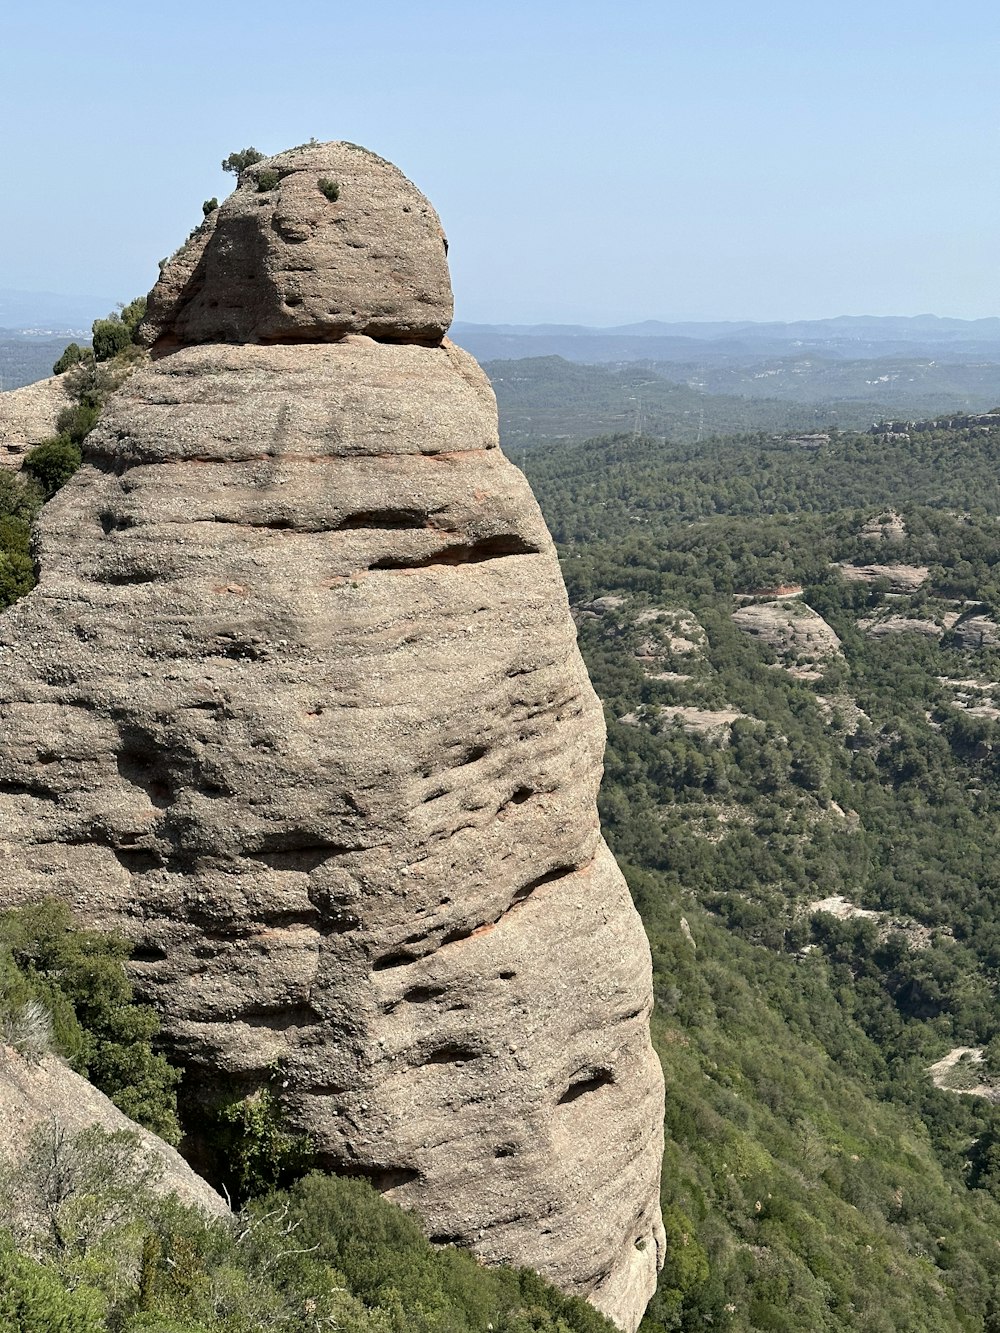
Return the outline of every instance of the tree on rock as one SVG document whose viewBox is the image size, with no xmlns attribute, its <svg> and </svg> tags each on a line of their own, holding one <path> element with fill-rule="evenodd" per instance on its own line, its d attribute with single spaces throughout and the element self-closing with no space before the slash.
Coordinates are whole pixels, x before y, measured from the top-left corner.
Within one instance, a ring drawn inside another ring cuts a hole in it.
<svg viewBox="0 0 1000 1333">
<path fill-rule="evenodd" d="M 233 152 L 222 162 L 222 169 L 239 177 L 246 168 L 263 159 L 265 155 L 252 146 L 239 151 Z"/>
</svg>

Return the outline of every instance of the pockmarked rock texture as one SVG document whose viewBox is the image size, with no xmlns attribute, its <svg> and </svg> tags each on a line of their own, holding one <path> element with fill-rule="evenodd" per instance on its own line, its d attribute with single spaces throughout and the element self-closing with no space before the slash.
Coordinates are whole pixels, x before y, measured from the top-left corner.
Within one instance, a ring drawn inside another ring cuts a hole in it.
<svg viewBox="0 0 1000 1333">
<path fill-rule="evenodd" d="M 230 1210 L 223 1198 L 199 1177 L 174 1148 L 124 1115 L 104 1094 L 55 1056 L 48 1056 L 38 1064 L 30 1062 L 0 1043 L 0 1156 L 0 1171 L 21 1164 L 36 1134 L 63 1133 L 70 1137 L 95 1126 L 109 1133 L 127 1132 L 134 1135 L 139 1150 L 163 1171 L 151 1186 L 157 1194 L 175 1194 L 182 1203 L 195 1206 L 211 1216 L 227 1216 Z"/>
<path fill-rule="evenodd" d="M 345 201 L 371 179 L 373 248 L 393 207 L 415 229 L 392 262 L 400 293 L 387 342 L 344 329 L 335 341 L 285 322 L 278 343 L 258 341 L 267 303 L 244 344 L 232 341 L 251 306 L 239 290 L 229 333 L 201 320 L 212 290 L 226 306 L 224 272 L 263 263 L 255 238 L 281 233 L 286 203 L 240 183 L 182 281 L 167 268 L 154 309 L 172 309 L 150 362 L 117 391 L 87 443 L 86 465 L 43 512 L 37 537 L 41 584 L 0 621 L 0 903 L 58 893 L 89 921 L 126 932 L 134 943 L 133 977 L 156 1007 L 195 1096 L 273 1083 L 278 1070 L 291 1125 L 310 1132 L 327 1166 L 361 1173 L 422 1217 L 432 1238 L 469 1245 L 486 1260 L 529 1265 L 633 1329 L 653 1289 L 664 1246 L 658 1201 L 664 1085 L 650 1041 L 651 972 L 648 946 L 622 876 L 600 836 L 595 803 L 604 747 L 603 715 L 580 658 L 553 546 L 526 482 L 499 452 L 494 395 L 475 361 L 410 316 L 422 299 L 429 206 L 379 158 L 350 178 L 343 144 L 308 149 L 310 179 L 337 175 Z M 373 309 L 359 276 L 352 309 Z M 331 258 L 322 281 L 335 288 L 339 260 Z M 443 322 L 451 294 L 440 294 L 434 319 Z"/>
<path fill-rule="evenodd" d="M 350 143 L 308 144 L 250 166 L 241 174 L 237 190 L 192 234 L 152 293 L 143 330 L 145 342 L 258 342 L 331 340 L 351 331 L 394 341 L 438 343 L 451 322 L 453 306 L 444 233 L 434 209 L 398 169 L 376 155 Z"/>
<path fill-rule="evenodd" d="M 25 452 L 57 434 L 57 420 L 59 413 L 71 404 L 62 378 L 54 376 L 20 388 L 0 393 L 0 466 L 19 468 Z"/>
</svg>

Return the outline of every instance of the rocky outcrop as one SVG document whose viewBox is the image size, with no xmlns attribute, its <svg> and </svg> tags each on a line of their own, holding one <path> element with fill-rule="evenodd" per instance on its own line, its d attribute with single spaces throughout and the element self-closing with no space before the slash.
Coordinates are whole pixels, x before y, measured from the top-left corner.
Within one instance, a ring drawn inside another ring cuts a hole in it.
<svg viewBox="0 0 1000 1333">
<path fill-rule="evenodd" d="M 174 1148 L 124 1115 L 106 1096 L 57 1057 L 49 1056 L 37 1063 L 25 1060 L 11 1048 L 0 1044 L 0 1152 L 0 1171 L 22 1163 L 35 1135 L 53 1127 L 71 1137 L 95 1126 L 109 1133 L 128 1132 L 135 1136 L 139 1151 L 162 1172 L 151 1179 L 151 1189 L 160 1194 L 175 1194 L 182 1203 L 198 1207 L 211 1216 L 225 1216 L 230 1212 L 225 1200 L 200 1178 Z"/>
<path fill-rule="evenodd" d="M 57 419 L 60 412 L 71 405 L 65 390 L 65 383 L 62 377 L 52 377 L 21 388 L 0 393 L 0 466 L 20 467 L 24 452 L 57 434 Z"/>
<path fill-rule="evenodd" d="M 777 600 L 748 604 L 733 611 L 733 622 L 743 631 L 764 643 L 778 655 L 781 667 L 804 680 L 820 678 L 822 664 L 842 654 L 839 638 L 826 621 L 808 606 L 797 600 Z"/>
<path fill-rule="evenodd" d="M 329 340 L 352 332 L 395 341 L 438 343 L 452 321 L 453 302 L 446 259 L 447 245 L 439 219 L 428 202 L 394 165 L 351 143 L 305 145 L 253 165 L 241 175 L 239 187 L 199 228 L 175 257 L 151 295 L 142 332 L 146 343 L 265 342 Z"/>
<path fill-rule="evenodd" d="M 954 626 L 953 633 L 954 641 L 958 647 L 974 650 L 992 649 L 1000 645 L 1000 624 L 986 615 L 972 615 L 961 620 Z"/>
<path fill-rule="evenodd" d="M 0 621 L 0 902 L 58 892 L 88 920 L 125 931 L 134 943 L 135 982 L 156 1005 L 194 1096 L 281 1079 L 291 1124 L 311 1133 L 326 1165 L 367 1175 L 399 1203 L 418 1209 L 432 1237 L 472 1246 L 484 1259 L 530 1265 L 632 1329 L 650 1296 L 663 1250 L 658 1198 L 664 1087 L 649 1040 L 650 952 L 621 874 L 600 837 L 595 804 L 604 740 L 601 710 L 581 661 L 553 548 L 527 483 L 499 452 L 494 395 L 472 358 L 433 335 L 451 308 L 435 215 L 394 168 L 347 145 L 309 147 L 273 191 L 258 190 L 261 169 L 286 170 L 287 153 L 247 175 L 175 273 L 169 266 L 150 305 L 153 359 L 117 392 L 88 440 L 86 465 L 45 510 L 38 531 L 39 587 Z M 294 270 L 302 302 L 278 308 Z M 335 205 L 317 187 L 332 177 L 341 184 Z M 358 328 L 323 313 L 349 307 Z"/>
<path fill-rule="evenodd" d="M 850 582 L 861 582 L 869 584 L 884 583 L 887 591 L 899 593 L 915 592 L 927 582 L 929 575 L 929 568 L 925 566 L 915 566 L 897 563 L 891 564 L 877 564 L 855 565 L 848 562 L 841 562 L 832 567 L 839 571 L 841 577 Z"/>
</svg>

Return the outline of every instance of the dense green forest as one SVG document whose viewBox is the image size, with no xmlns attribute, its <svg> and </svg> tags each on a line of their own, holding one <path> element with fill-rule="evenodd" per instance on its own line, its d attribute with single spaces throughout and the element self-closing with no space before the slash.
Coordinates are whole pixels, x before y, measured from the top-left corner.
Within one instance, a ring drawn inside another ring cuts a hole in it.
<svg viewBox="0 0 1000 1333">
<path fill-rule="evenodd" d="M 607 837 L 624 865 L 653 946 L 657 1003 L 655 1032 L 668 1084 L 664 1202 L 675 1256 L 703 1252 L 706 1265 L 676 1287 L 669 1264 L 645 1329 L 1000 1329 L 1000 1106 L 933 1086 L 929 1065 L 963 1046 L 983 1055 L 968 1083 L 988 1084 L 1000 1071 L 1000 708 L 1000 633 L 991 635 L 1000 597 L 1000 428 L 927 424 L 919 430 L 836 436 L 817 449 L 759 434 L 686 445 L 627 435 L 540 447 L 528 455 L 527 471 L 558 543 L 583 651 L 608 715 L 609 743 L 601 807 Z"/>
<path fill-rule="evenodd" d="M 614 366 L 581 364 L 556 356 L 484 362 L 498 400 L 502 444 L 515 459 L 521 449 L 534 447 L 540 442 L 593 437 L 598 434 L 628 431 L 690 443 L 718 434 L 743 430 L 792 431 L 823 431 L 840 427 L 864 429 L 884 413 L 876 401 L 832 397 L 821 403 L 782 400 L 762 393 L 758 382 L 755 395 L 707 391 L 682 379 L 687 367 L 638 365 Z"/>
</svg>

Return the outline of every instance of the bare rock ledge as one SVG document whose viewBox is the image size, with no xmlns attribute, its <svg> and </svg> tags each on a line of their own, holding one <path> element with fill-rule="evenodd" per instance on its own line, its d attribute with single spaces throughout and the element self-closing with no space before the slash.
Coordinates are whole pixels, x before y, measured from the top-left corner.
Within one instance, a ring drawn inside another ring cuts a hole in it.
<svg viewBox="0 0 1000 1333">
<path fill-rule="evenodd" d="M 124 931 L 134 943 L 133 976 L 159 1012 L 195 1095 L 262 1084 L 280 1065 L 291 1121 L 314 1136 L 327 1166 L 366 1174 L 395 1201 L 418 1210 L 432 1238 L 469 1245 L 487 1261 L 530 1265 L 633 1330 L 652 1292 L 664 1248 L 658 1201 L 664 1084 L 649 1038 L 651 971 L 648 946 L 621 874 L 601 838 L 595 804 L 604 744 L 602 712 L 582 664 L 553 547 L 526 481 L 500 454 L 493 392 L 473 359 L 441 339 L 452 303 L 437 216 L 404 177 L 372 154 L 335 143 L 261 162 L 159 281 L 146 333 L 154 358 L 114 395 L 89 443 L 85 466 L 43 512 L 37 538 L 40 586 L 0 620 L 0 904 L 57 893 L 88 921 Z M 254 183 L 270 167 L 291 172 L 269 191 Z M 336 204 L 316 188 L 320 177 L 340 182 Z"/>
</svg>

